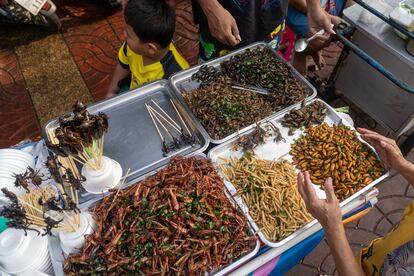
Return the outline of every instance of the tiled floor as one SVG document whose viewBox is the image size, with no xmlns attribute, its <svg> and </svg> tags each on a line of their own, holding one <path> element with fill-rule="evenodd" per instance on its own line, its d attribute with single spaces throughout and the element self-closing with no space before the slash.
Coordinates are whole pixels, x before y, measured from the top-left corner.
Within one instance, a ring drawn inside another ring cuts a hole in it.
<svg viewBox="0 0 414 276">
<path fill-rule="evenodd" d="M 103 99 L 110 79 L 113 68 L 116 63 L 117 51 L 123 40 L 123 17 L 121 11 L 115 10 L 107 5 L 101 0 L 74 0 L 68 1 L 58 0 L 59 13 L 64 27 L 61 35 L 78 69 L 87 88 L 86 97 L 92 97 L 95 101 Z M 40 126 L 38 117 L 39 111 L 35 109 L 31 97 L 37 91 L 28 91 L 14 46 L 22 41 L 17 42 L 0 33 L 0 148 L 11 146 L 23 139 L 32 137 L 40 134 Z M 379 202 L 371 212 L 361 219 L 347 226 L 347 233 L 353 248 L 357 250 L 372 239 L 386 234 L 400 219 L 404 206 L 414 198 L 414 190 L 399 175 L 395 174 L 379 186 L 380 190 Z M 197 61 L 197 28 L 190 22 L 191 8 L 188 0 L 179 0 L 177 12 L 177 31 L 173 39 L 192 64 Z M 320 273 L 335 274 L 335 268 L 326 243 L 324 240 L 314 251 L 288 273 L 290 275 L 315 275 Z M 356 125 L 374 129 L 385 135 L 389 134 L 365 114 L 344 98 L 340 98 L 330 103 L 335 106 L 350 106 L 352 116 Z M 333 45 L 323 52 L 327 66 L 323 69 L 312 74 L 320 80 L 328 78 L 331 71 L 341 50 L 339 46 Z M 413 151 L 409 160 L 414 161 Z"/>
<path fill-rule="evenodd" d="M 28 92 L 18 64 L 17 58 L 14 52 L 12 43 L 6 39 L 0 39 L 0 125 L 0 148 L 14 144 L 24 139 L 36 136 L 40 134 L 40 126 Z"/>
</svg>

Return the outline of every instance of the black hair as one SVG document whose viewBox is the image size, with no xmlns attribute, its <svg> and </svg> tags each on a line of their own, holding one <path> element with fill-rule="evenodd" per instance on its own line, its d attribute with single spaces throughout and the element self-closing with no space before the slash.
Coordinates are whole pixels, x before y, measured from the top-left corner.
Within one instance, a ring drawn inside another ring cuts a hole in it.
<svg viewBox="0 0 414 276">
<path fill-rule="evenodd" d="M 166 3 L 166 0 L 129 0 L 126 4 L 124 10 L 124 15 L 126 23 L 132 27 L 136 35 L 144 42 L 154 42 L 159 44 L 163 49 L 171 43 L 175 28 L 175 10 Z"/>
</svg>

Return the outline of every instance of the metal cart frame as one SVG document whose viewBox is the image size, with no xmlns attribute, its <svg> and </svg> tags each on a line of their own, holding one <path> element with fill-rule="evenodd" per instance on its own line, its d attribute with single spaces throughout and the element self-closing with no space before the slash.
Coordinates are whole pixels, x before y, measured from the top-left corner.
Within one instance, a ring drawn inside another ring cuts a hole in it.
<svg viewBox="0 0 414 276">
<path fill-rule="evenodd" d="M 370 65 L 373 68 L 384 76 L 390 81 L 407 93 L 414 94 L 414 88 L 399 79 L 390 71 L 360 48 L 354 44 L 348 39 L 355 33 L 356 28 L 347 24 L 340 24 L 336 34 L 336 39 L 345 46 L 344 47 L 331 75 L 328 81 L 328 86 L 333 87 L 335 86 L 335 80 L 342 64 L 351 51 L 355 53 L 360 58 Z M 408 37 L 414 40 L 414 33 L 409 32 L 399 24 L 391 20 L 361 0 L 354 0 L 354 2 L 370 12 L 382 20 Z M 407 138 L 400 146 L 402 152 L 405 157 L 414 147 L 414 131 Z"/>
</svg>

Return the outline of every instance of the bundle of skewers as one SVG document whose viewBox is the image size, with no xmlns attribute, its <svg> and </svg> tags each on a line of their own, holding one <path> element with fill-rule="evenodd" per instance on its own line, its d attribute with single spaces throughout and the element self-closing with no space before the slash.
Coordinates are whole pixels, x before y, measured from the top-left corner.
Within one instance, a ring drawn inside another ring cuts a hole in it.
<svg viewBox="0 0 414 276">
<path fill-rule="evenodd" d="M 181 149 L 184 145 L 190 145 L 192 146 L 198 143 L 197 137 L 192 133 L 181 115 L 174 102 L 170 98 L 170 102 L 174 109 L 181 123 L 181 125 L 172 119 L 172 117 L 163 109 L 162 109 L 152 98 L 150 102 L 145 104 L 148 112 L 153 122 L 162 143 L 162 151 L 164 156 L 167 156 L 170 152 Z"/>
<path fill-rule="evenodd" d="M 104 140 L 104 135 L 108 130 L 108 118 L 106 114 L 100 112 L 96 115 L 93 115 L 88 112 L 85 105 L 78 101 L 77 101 L 73 107 L 73 114 L 65 115 L 59 118 L 59 127 L 55 129 L 54 133 L 57 143 L 48 143 L 47 145 L 50 150 L 58 156 L 67 157 L 83 165 L 87 166 L 93 170 L 99 170 L 102 165 L 103 148 Z"/>
<path fill-rule="evenodd" d="M 40 228 L 45 232 L 41 235 L 51 234 L 51 230 L 73 232 L 77 231 L 80 226 L 80 211 L 78 207 L 78 203 L 77 188 L 78 190 L 83 179 L 79 179 L 69 168 L 65 168 L 54 157 L 48 157 L 46 164 L 51 176 L 56 181 L 51 184 L 47 185 L 42 185 L 46 179 L 36 171 L 29 167 L 25 173 L 15 175 L 15 186 L 24 188 L 26 192 L 25 194 L 18 196 L 4 187 L 1 191 L 9 200 L 9 204 L 3 207 L 0 211 L 0 215 L 8 219 L 7 227 L 26 230 L 31 230 L 39 232 Z M 71 197 L 65 192 L 64 183 L 70 189 Z M 66 172 L 61 174 L 59 170 L 63 170 Z"/>
</svg>

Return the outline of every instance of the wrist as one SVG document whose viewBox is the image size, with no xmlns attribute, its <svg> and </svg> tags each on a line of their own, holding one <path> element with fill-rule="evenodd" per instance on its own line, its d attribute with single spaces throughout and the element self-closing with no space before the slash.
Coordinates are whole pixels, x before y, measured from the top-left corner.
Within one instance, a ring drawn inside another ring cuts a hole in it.
<svg viewBox="0 0 414 276">
<path fill-rule="evenodd" d="M 339 219 L 338 219 L 323 226 L 325 233 L 326 237 L 336 237 L 341 234 L 345 234 L 345 230 L 342 221 Z"/>
<path fill-rule="evenodd" d="M 322 8 L 321 7 L 320 0 L 306 0 L 306 3 L 308 12 L 311 11 L 317 10 Z"/>
<path fill-rule="evenodd" d="M 198 2 L 201 8 L 206 15 L 209 14 L 214 14 L 221 5 L 220 4 L 217 0 L 198 0 Z"/>
<path fill-rule="evenodd" d="M 397 168 L 395 168 L 400 174 L 405 175 L 414 174 L 414 164 L 410 162 L 402 157 L 403 160 L 400 163 Z"/>
</svg>

